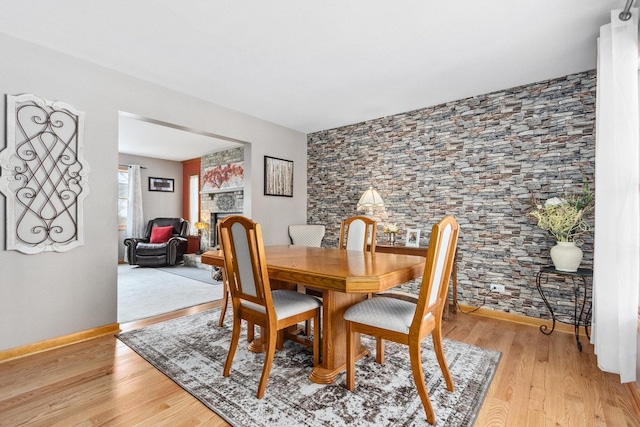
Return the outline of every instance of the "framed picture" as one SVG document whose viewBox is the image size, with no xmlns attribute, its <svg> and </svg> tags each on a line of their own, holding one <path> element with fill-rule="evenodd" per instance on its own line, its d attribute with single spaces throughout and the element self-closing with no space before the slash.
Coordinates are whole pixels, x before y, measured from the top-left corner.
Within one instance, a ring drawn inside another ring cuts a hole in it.
<svg viewBox="0 0 640 427">
<path fill-rule="evenodd" d="M 264 195 L 291 197 L 293 197 L 293 168 L 294 162 L 289 160 L 282 159 L 266 156 L 264 156 Z"/>
<path fill-rule="evenodd" d="M 406 241 L 405 246 L 412 247 L 417 247 L 419 246 L 420 234 L 420 230 L 418 229 L 409 229 L 407 230 Z"/>
<path fill-rule="evenodd" d="M 149 177 L 149 191 L 172 192 L 174 192 L 174 179 L 162 178 L 153 177 Z"/>
</svg>

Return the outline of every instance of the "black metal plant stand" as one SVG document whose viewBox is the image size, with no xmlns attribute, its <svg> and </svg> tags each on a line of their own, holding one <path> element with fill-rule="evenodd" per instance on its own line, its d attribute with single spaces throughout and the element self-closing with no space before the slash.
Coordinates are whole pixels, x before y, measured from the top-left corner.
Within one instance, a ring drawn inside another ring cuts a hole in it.
<svg viewBox="0 0 640 427">
<path fill-rule="evenodd" d="M 539 271 L 536 278 L 536 286 L 542 298 L 552 317 L 552 326 L 549 331 L 547 325 L 541 325 L 540 329 L 542 333 L 549 335 L 555 330 L 556 321 L 564 323 L 571 323 L 557 318 L 552 308 L 543 292 L 541 285 L 542 276 L 546 275 L 548 280 L 548 275 L 568 276 L 572 279 L 574 295 L 574 311 L 573 322 L 577 347 L 582 352 L 582 343 L 580 342 L 579 333 L 580 326 L 584 326 L 585 332 L 588 339 L 590 339 L 589 328 L 591 317 L 591 303 L 588 299 L 588 283 L 587 278 L 593 278 L 593 270 L 586 268 L 580 268 L 575 272 L 569 272 L 557 270 L 552 266 L 544 266 Z M 585 308 L 588 302 L 588 308 L 585 313 Z M 582 297 L 581 294 L 581 286 L 582 284 Z"/>
</svg>

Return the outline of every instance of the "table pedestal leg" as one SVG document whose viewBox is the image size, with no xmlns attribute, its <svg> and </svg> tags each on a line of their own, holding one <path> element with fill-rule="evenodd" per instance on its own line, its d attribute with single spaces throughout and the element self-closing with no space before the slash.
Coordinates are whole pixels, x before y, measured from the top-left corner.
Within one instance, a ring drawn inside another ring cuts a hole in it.
<svg viewBox="0 0 640 427">
<path fill-rule="evenodd" d="M 344 318 L 343 317 L 345 311 L 353 305 L 367 298 L 366 294 L 352 294 L 323 290 L 322 333 L 322 360 L 320 365 L 316 366 L 310 374 L 310 378 L 313 382 L 321 384 L 329 384 L 335 382 L 337 376 L 346 369 L 346 354 L 347 336 Z M 356 352 L 356 359 L 360 359 L 370 353 L 365 347 L 361 346 Z"/>
<path fill-rule="evenodd" d="M 259 327 L 259 337 L 251 340 L 248 346 L 248 350 L 255 353 L 261 353 L 266 352 L 266 343 L 263 339 L 264 333 L 263 327 Z M 253 328 L 255 326 L 250 323 L 249 327 Z"/>
</svg>

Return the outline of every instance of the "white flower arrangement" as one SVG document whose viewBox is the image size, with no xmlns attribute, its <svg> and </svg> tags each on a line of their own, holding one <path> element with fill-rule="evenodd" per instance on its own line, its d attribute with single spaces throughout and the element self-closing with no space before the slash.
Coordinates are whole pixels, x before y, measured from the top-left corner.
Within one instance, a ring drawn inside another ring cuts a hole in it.
<svg viewBox="0 0 640 427">
<path fill-rule="evenodd" d="M 392 233 L 398 233 L 399 231 L 399 229 L 395 223 L 391 224 L 392 223 L 387 223 L 384 228 L 383 233 L 387 234 Z"/>
<path fill-rule="evenodd" d="M 543 204 L 534 199 L 532 202 L 534 209 L 527 214 L 537 220 L 537 224 L 541 229 L 546 230 L 559 242 L 575 242 L 579 236 L 590 230 L 589 225 L 585 222 L 584 217 L 585 212 L 591 209 L 594 198 L 593 192 L 590 189 L 588 180 L 585 178 L 583 182 L 581 194 L 571 196 L 564 198 L 554 197 L 549 199 Z"/>
</svg>

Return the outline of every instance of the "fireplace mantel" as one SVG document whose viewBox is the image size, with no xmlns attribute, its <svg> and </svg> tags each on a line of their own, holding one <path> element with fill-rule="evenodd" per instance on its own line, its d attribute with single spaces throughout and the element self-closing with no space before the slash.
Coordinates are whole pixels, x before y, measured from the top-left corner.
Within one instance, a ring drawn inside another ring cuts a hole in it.
<svg viewBox="0 0 640 427">
<path fill-rule="evenodd" d="M 232 192 L 243 191 L 243 187 L 230 187 L 228 188 L 224 188 L 212 190 L 206 190 L 200 191 L 200 194 L 210 194 L 227 193 Z"/>
</svg>

